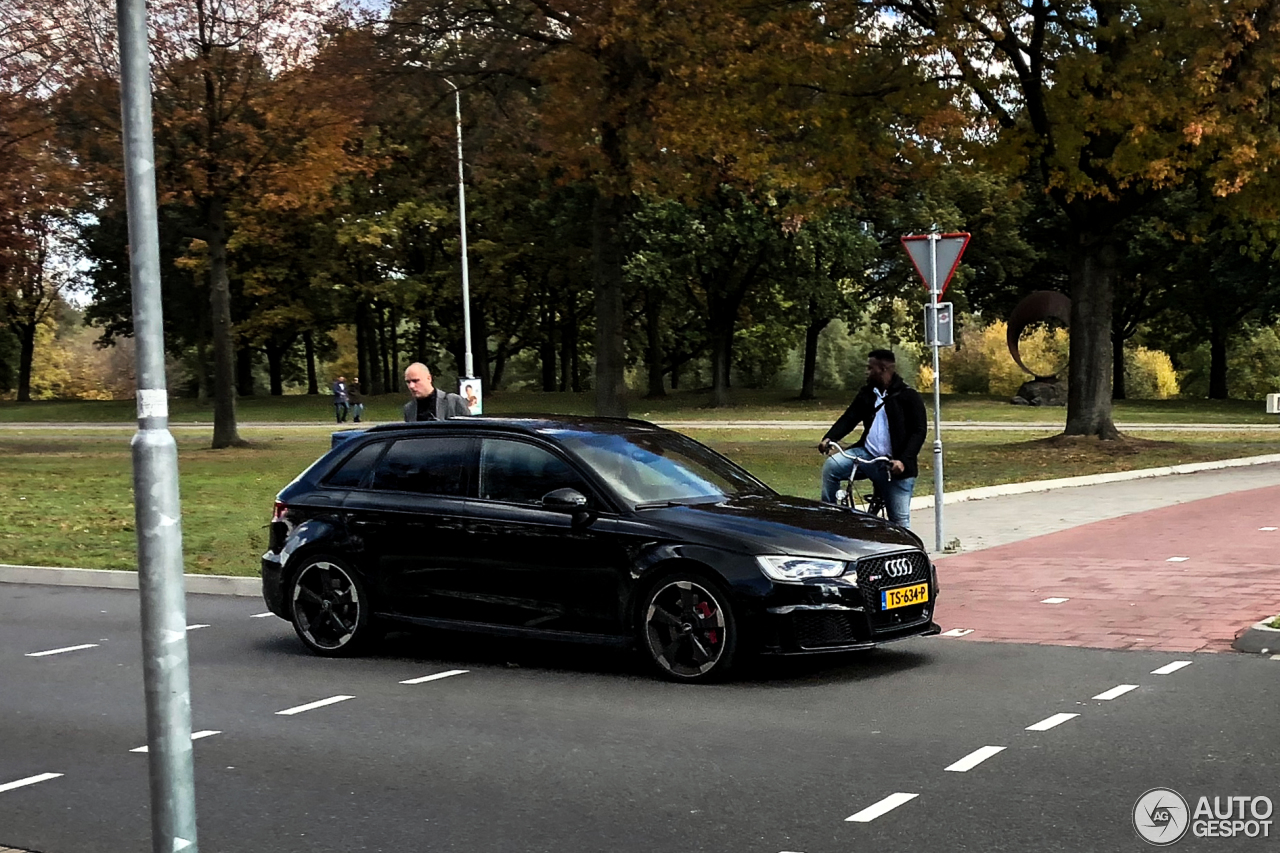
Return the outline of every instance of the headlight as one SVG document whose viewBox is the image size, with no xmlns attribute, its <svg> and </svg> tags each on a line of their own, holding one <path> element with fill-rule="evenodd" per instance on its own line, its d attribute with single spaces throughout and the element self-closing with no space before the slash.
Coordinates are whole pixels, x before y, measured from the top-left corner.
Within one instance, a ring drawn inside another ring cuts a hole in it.
<svg viewBox="0 0 1280 853">
<path fill-rule="evenodd" d="M 840 576 L 845 570 L 845 563 L 841 561 L 807 557 L 785 556 L 757 556 L 757 561 L 765 575 L 774 580 L 786 582 L 794 582 L 809 578 L 831 578 Z"/>
</svg>

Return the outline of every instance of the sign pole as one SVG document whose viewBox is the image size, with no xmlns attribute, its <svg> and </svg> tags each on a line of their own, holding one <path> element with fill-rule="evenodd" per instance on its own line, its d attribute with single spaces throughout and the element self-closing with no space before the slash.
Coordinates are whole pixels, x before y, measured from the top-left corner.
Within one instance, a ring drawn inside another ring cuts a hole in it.
<svg viewBox="0 0 1280 853">
<path fill-rule="evenodd" d="M 943 445 L 941 437 L 940 416 L 940 370 L 939 337 L 935 313 L 934 333 L 931 337 L 934 403 L 934 498 L 935 520 L 935 552 L 942 552 L 944 539 L 943 496 Z M 937 266 L 937 247 L 941 236 L 935 232 L 929 234 L 930 254 L 930 300 L 936 308 L 941 296 Z"/>
</svg>

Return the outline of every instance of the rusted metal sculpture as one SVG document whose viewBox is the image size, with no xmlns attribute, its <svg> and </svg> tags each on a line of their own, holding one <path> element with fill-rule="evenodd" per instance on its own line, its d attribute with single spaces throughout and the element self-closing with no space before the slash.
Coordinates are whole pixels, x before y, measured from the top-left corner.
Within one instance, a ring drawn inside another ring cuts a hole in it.
<svg viewBox="0 0 1280 853">
<path fill-rule="evenodd" d="M 1057 379 L 1056 375 L 1039 376 L 1024 364 L 1019 353 L 1019 341 L 1022 331 L 1031 324 L 1050 319 L 1056 319 L 1069 326 L 1071 303 L 1070 298 L 1060 292 L 1044 290 L 1033 292 L 1020 301 L 1008 319 L 1007 342 L 1010 354 L 1019 367 L 1038 381 L 1052 382 Z"/>
</svg>

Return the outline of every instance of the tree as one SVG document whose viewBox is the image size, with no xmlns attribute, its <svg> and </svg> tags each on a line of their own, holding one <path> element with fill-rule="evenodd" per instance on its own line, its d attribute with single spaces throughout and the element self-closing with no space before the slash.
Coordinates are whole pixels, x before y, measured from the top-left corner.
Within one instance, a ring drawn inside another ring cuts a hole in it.
<svg viewBox="0 0 1280 853">
<path fill-rule="evenodd" d="M 161 201 L 189 205 L 195 213 L 189 236 L 200 241 L 206 255 L 214 358 L 214 448 L 241 444 L 236 423 L 234 345 L 227 251 L 241 207 L 289 209 L 327 195 L 332 181 L 353 165 L 345 148 L 355 122 L 347 109 L 362 102 L 349 78 L 310 71 L 304 64 L 337 17 L 336 8 L 306 1 L 233 4 L 217 0 L 195 0 L 194 4 L 166 5 L 152 18 L 151 47 L 154 58 L 157 179 Z M 79 59 L 65 115 L 84 157 L 96 161 L 113 204 L 121 204 L 115 88 L 109 73 L 115 60 L 109 10 L 97 0 L 59 0 L 54 14 L 63 13 L 61 37 Z"/>
<path fill-rule="evenodd" d="M 1187 4 L 1173 0 L 1143 0 L 1137 3 L 1095 0 L 1067 6 L 1039 1 L 991 0 L 984 2 L 891 0 L 881 6 L 923 37 L 921 61 L 935 63 L 944 55 L 959 105 L 978 104 L 974 135 L 993 162 L 1027 164 L 1065 219 L 1072 303 L 1067 434 L 1117 438 L 1111 415 L 1111 327 L 1122 224 L 1168 189 L 1203 171 L 1214 176 L 1218 193 L 1236 192 L 1261 171 L 1275 150 L 1274 134 L 1268 131 L 1270 85 L 1276 54 L 1275 4 L 1259 2 Z"/>
</svg>

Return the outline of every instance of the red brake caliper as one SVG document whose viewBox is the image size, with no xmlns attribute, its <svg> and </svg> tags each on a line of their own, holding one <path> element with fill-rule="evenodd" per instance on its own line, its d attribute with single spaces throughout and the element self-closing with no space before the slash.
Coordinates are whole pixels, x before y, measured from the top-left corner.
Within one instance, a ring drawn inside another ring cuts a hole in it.
<svg viewBox="0 0 1280 853">
<path fill-rule="evenodd" d="M 697 604 L 696 608 L 703 618 L 709 618 L 713 612 L 706 602 L 702 601 Z M 707 635 L 709 642 L 713 644 L 718 644 L 718 632 L 714 630 L 710 630 Z"/>
</svg>

